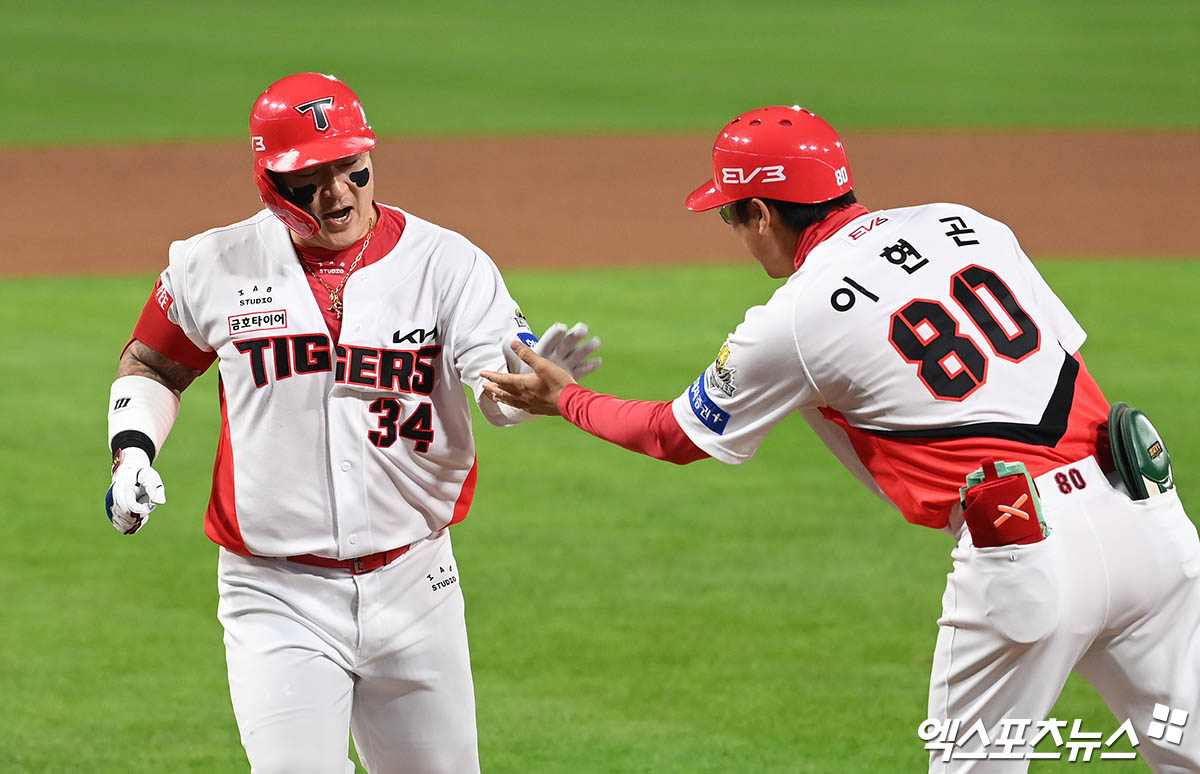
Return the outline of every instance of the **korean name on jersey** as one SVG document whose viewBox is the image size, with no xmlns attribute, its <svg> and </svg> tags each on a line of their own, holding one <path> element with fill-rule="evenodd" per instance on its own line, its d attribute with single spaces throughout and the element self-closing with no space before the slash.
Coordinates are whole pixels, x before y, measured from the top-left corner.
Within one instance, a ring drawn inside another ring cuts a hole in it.
<svg viewBox="0 0 1200 774">
<path fill-rule="evenodd" d="M 1073 374 L 1071 358 L 1086 338 L 1084 332 L 1037 272 L 1008 227 L 969 208 L 951 204 L 930 205 L 877 211 L 856 218 L 811 251 L 802 265 L 765 304 L 749 310 L 712 365 L 675 401 L 674 414 L 693 441 L 711 455 L 729 463 L 750 458 L 769 429 L 791 411 L 800 411 L 839 459 L 876 493 L 882 494 L 846 438 L 830 421 L 868 433 L 917 433 L 998 423 L 1025 426 L 1038 424 L 1061 381 Z M 913 514 L 913 520 L 942 522 Z"/>
</svg>

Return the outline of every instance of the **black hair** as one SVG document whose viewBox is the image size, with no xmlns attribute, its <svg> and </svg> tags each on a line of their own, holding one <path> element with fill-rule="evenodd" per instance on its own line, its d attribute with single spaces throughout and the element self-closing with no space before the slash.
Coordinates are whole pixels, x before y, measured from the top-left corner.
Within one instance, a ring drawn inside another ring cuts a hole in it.
<svg viewBox="0 0 1200 774">
<path fill-rule="evenodd" d="M 856 203 L 855 192 L 852 190 L 840 196 L 824 202 L 813 204 L 798 203 L 757 197 L 777 212 L 786 226 L 798 233 L 803 231 L 810 226 L 822 220 L 835 210 L 842 209 Z M 744 222 L 749 216 L 749 199 L 743 199 L 734 203 L 735 222 Z"/>
</svg>

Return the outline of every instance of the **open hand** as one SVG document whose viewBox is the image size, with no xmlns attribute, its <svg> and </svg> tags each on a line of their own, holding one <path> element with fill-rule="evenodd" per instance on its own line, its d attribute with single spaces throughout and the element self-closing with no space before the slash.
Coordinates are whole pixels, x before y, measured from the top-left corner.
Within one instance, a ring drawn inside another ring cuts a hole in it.
<svg viewBox="0 0 1200 774">
<path fill-rule="evenodd" d="M 587 338 L 590 329 L 585 323 L 579 322 L 569 329 L 562 322 L 556 322 L 548 328 L 533 346 L 533 352 L 566 370 L 576 381 L 596 370 L 603 360 L 598 357 L 588 359 L 601 345 L 600 339 L 596 337 Z M 504 353 L 509 373 L 514 374 L 530 373 L 531 369 L 510 349 L 505 348 Z"/>
<path fill-rule="evenodd" d="M 481 372 L 481 376 L 488 380 L 483 385 L 484 393 L 496 401 L 524 410 L 532 414 L 559 415 L 558 400 L 564 388 L 577 382 L 567 371 L 518 341 L 513 341 L 510 346 L 513 352 L 532 369 L 532 373 L 511 374 L 488 371 Z"/>
</svg>

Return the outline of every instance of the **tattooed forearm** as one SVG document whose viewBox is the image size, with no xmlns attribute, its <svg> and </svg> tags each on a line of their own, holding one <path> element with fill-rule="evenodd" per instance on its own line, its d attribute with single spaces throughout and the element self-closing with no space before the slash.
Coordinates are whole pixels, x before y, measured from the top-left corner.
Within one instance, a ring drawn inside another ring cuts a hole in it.
<svg viewBox="0 0 1200 774">
<path fill-rule="evenodd" d="M 137 375 L 155 380 L 177 393 L 181 393 L 202 371 L 180 363 L 161 354 L 140 341 L 135 339 L 122 356 L 117 376 Z"/>
</svg>

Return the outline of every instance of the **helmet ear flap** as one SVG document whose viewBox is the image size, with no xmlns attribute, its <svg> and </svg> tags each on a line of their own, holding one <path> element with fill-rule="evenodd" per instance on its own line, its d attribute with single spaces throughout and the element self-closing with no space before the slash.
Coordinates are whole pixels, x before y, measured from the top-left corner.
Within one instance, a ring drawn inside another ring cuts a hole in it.
<svg viewBox="0 0 1200 774">
<path fill-rule="evenodd" d="M 258 168 L 255 177 L 263 204 L 290 229 L 303 239 L 313 238 L 320 230 L 320 223 L 314 216 L 287 199 L 280 190 L 269 170 Z"/>
</svg>

